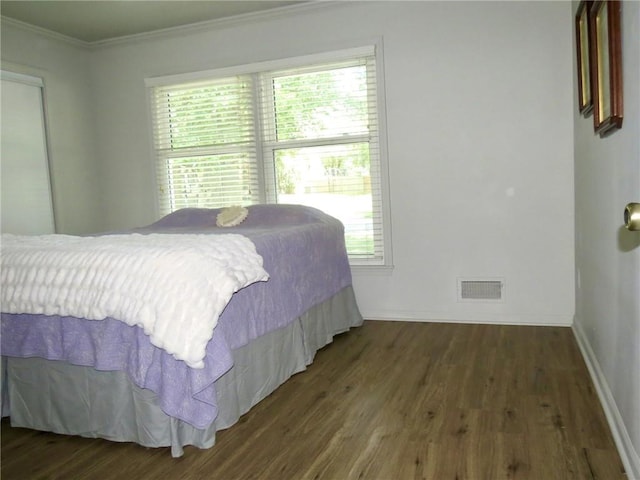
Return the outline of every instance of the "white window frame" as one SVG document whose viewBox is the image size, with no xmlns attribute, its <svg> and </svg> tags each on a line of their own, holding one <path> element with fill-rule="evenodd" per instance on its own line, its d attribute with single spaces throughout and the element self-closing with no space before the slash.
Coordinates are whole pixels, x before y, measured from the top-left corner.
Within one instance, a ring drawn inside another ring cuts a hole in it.
<svg viewBox="0 0 640 480">
<path fill-rule="evenodd" d="M 356 268 L 355 273 L 363 266 L 370 273 L 377 269 L 382 273 L 387 273 L 393 265 L 392 252 L 388 155 L 387 154 L 386 111 L 382 39 L 378 39 L 370 44 L 336 51 L 276 60 L 188 73 L 147 78 L 144 83 L 149 92 L 155 87 L 220 77 L 249 74 L 254 75 L 269 71 L 291 69 L 317 64 L 341 61 L 360 56 L 375 55 L 377 95 L 376 102 L 378 122 L 379 182 L 372 182 L 372 188 L 379 188 L 379 197 L 382 203 L 380 211 L 383 234 L 383 259 L 364 259 L 350 258 L 351 265 Z M 265 147 L 268 151 L 272 146 L 263 144 L 261 135 L 257 134 L 257 146 L 256 151 L 259 177 L 262 187 L 260 197 L 263 202 L 271 203 L 275 202 L 275 192 L 269 191 L 269 166 L 265 160 L 270 155 L 265 155 Z M 148 95 L 150 120 L 153 118 L 151 93 Z M 159 184 L 159 175 L 153 175 L 156 180 L 156 189 L 158 193 L 163 186 Z M 160 214 L 159 194 L 156 194 L 156 215 Z M 153 139 L 153 121 L 150 121 L 150 139 Z M 260 129 L 261 118 L 256 118 L 256 130 Z M 151 148 L 154 153 L 154 159 L 152 163 L 156 169 L 155 149 Z M 260 99 L 255 96 L 256 107 Z"/>
</svg>

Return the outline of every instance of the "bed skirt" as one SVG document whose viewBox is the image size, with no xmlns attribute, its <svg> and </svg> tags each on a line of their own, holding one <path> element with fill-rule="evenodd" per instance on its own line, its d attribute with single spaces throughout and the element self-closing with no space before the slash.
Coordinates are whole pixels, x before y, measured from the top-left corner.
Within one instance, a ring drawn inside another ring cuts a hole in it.
<svg viewBox="0 0 640 480">
<path fill-rule="evenodd" d="M 326 301 L 313 307 L 291 324 L 256 339 L 247 345 L 233 351 L 234 366 L 216 382 L 217 400 L 219 409 L 217 418 L 206 429 L 198 429 L 187 423 L 167 415 L 159 407 L 154 393 L 133 384 L 125 373 L 114 371 L 98 371 L 92 368 L 38 358 L 2 357 L 2 413 L 10 415 L 12 426 L 122 442 L 134 442 L 147 447 L 171 447 L 172 457 L 182 456 L 184 446 L 191 445 L 204 449 L 214 446 L 216 431 L 230 427 L 238 421 L 241 415 L 267 396 L 294 374 L 303 371 L 313 361 L 316 351 L 331 342 L 334 336 L 363 323 L 350 285 Z"/>
</svg>

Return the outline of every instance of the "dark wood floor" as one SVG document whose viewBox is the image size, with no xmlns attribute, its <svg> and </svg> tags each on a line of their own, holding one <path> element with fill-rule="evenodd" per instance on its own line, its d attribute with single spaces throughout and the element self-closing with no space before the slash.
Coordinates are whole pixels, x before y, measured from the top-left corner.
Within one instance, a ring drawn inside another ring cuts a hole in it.
<svg viewBox="0 0 640 480">
<path fill-rule="evenodd" d="M 545 480 L 625 479 L 623 468 L 595 391 L 570 328 L 386 322 L 366 322 L 363 327 L 337 337 L 334 343 L 322 350 L 307 371 L 297 375 L 243 417 L 237 425 L 218 434 L 217 443 L 210 451 L 187 447 L 183 458 L 172 459 L 168 449 L 157 449 L 11 428 L 5 418 L 2 423 L 1 479 L 269 479 L 395 479 L 473 480 L 522 479 Z"/>
</svg>

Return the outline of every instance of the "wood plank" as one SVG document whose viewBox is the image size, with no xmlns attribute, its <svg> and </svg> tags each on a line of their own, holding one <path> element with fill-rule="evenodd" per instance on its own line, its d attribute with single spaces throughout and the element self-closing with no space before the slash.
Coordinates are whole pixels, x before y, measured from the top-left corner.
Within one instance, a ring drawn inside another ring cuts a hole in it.
<svg viewBox="0 0 640 480">
<path fill-rule="evenodd" d="M 135 445 L 51 434 L 10 427 L 7 418 L 2 421 L 1 472 L 2 479 L 151 479 L 162 478 L 187 480 L 205 478 L 244 479 L 460 479 L 625 479 L 624 472 L 602 409 L 570 328 L 367 321 L 363 327 L 337 337 L 332 344 L 320 351 L 307 371 L 297 374 L 228 429 L 218 433 L 215 447 L 205 451 L 187 446 L 184 457 L 172 459 L 168 448 L 150 449 Z"/>
</svg>

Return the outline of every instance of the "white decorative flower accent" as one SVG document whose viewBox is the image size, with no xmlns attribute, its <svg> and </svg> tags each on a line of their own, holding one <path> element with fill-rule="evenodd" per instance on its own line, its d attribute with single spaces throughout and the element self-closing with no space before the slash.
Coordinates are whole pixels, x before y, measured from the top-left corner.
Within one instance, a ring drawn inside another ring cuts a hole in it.
<svg viewBox="0 0 640 480">
<path fill-rule="evenodd" d="M 216 221 L 216 225 L 219 227 L 231 227 L 236 226 L 246 219 L 248 213 L 248 209 L 244 207 L 240 206 L 232 206 L 230 207 L 223 208 L 217 216 Z"/>
</svg>

